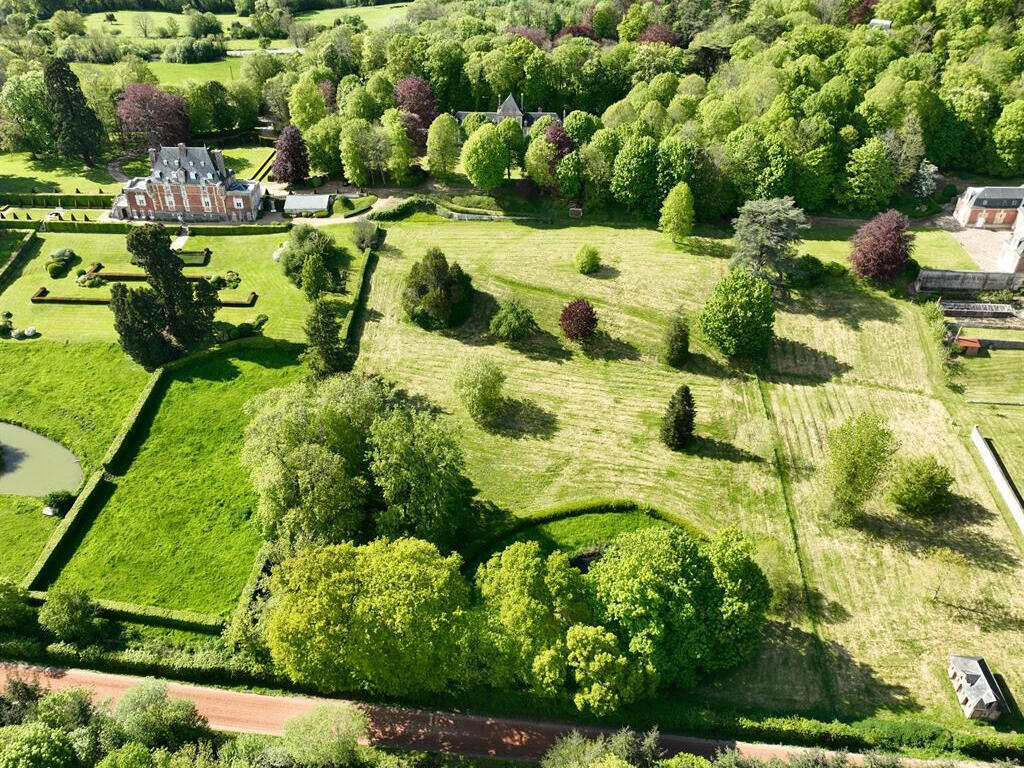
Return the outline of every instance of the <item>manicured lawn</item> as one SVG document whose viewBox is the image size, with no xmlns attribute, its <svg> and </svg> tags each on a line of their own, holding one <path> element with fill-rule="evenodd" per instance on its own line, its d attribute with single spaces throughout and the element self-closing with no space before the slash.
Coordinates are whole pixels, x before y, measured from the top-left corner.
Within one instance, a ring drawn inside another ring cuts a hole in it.
<svg viewBox="0 0 1024 768">
<path fill-rule="evenodd" d="M 116 488 L 91 525 L 56 583 L 83 587 L 98 597 L 164 607 L 219 613 L 233 607 L 261 542 L 249 519 L 257 501 L 238 459 L 246 419 L 241 408 L 253 395 L 290 382 L 300 373 L 295 345 L 260 344 L 197 358 L 184 364 L 171 377 L 157 411 L 143 427 L 141 445 L 124 474 L 115 478 Z"/>
<path fill-rule="evenodd" d="M 109 296 L 109 286 L 86 288 L 76 285 L 75 270 L 100 260 L 108 271 L 140 271 L 129 262 L 123 234 L 41 233 L 34 244 L 35 254 L 22 268 L 14 283 L 0 295 L 0 310 L 13 311 L 16 327 L 35 326 L 46 339 L 75 342 L 117 340 L 109 307 L 48 304 L 32 304 L 29 299 L 43 285 L 55 296 Z M 254 234 L 192 237 L 185 248 L 191 250 L 209 247 L 213 253 L 206 267 L 186 267 L 186 274 L 224 275 L 228 269 L 237 271 L 243 279 L 238 289 L 221 291 L 222 298 L 243 299 L 252 291 L 258 294 L 256 306 L 249 308 L 225 308 L 218 311 L 217 319 L 235 323 L 246 321 L 262 313 L 271 318 L 264 328 L 264 336 L 293 341 L 303 340 L 303 326 L 308 306 L 300 290 L 285 278 L 280 264 L 272 259 L 273 254 L 286 239 L 287 234 Z M 82 260 L 64 278 L 52 279 L 44 268 L 49 253 L 62 248 L 72 248 Z M 333 225 L 328 230 L 347 247 L 351 241 L 351 225 Z M 357 263 L 351 290 L 356 290 L 361 263 Z M 346 308 L 352 298 L 349 294 L 339 302 Z"/>
<path fill-rule="evenodd" d="M 448 222 L 416 217 L 392 227 L 375 273 L 358 367 L 387 376 L 450 413 L 462 430 L 469 474 L 483 496 L 516 515 L 538 514 L 555 505 L 616 497 L 645 503 L 709 533 L 727 524 L 737 525 L 751 540 L 776 594 L 765 641 L 749 664 L 701 686 L 706 700 L 765 711 L 803 711 L 848 718 L 915 712 L 960 727 L 963 722 L 944 676 L 947 654 L 963 648 L 988 655 L 1013 690 L 1024 682 L 1024 633 L 1014 617 L 1024 615 L 1022 555 L 965 441 L 970 425 L 953 409 L 957 397 L 938 384 L 937 365 L 920 307 L 845 277 L 832 277 L 779 303 L 776 350 L 753 370 L 735 370 L 705 345 L 694 327 L 694 361 L 680 372 L 658 362 L 665 317 L 678 304 L 694 315 L 728 266 L 728 243 L 704 237 L 679 250 L 649 230 L 591 226 L 535 227 L 504 223 Z M 830 515 L 821 475 L 825 437 L 845 416 L 872 409 L 889 419 L 909 455 L 932 451 L 955 473 L 957 498 L 953 512 L 933 528 L 906 523 L 882 497 L 856 526 L 837 524 Z M 429 243 L 466 267 L 481 294 L 472 319 L 452 333 L 426 333 L 403 318 L 399 300 L 403 277 Z M 486 432 L 471 421 L 450 388 L 453 367 L 469 355 L 489 356 L 506 372 L 510 412 L 502 429 Z M 671 454 L 657 439 L 658 422 L 672 390 L 689 383 L 697 402 L 699 441 L 689 453 Z M 484 332 L 492 303 L 513 296 L 529 306 L 544 333 L 517 349 L 491 343 Z M 578 295 L 593 301 L 606 336 L 586 350 L 562 340 L 556 321 L 562 305 Z M 920 236 L 917 261 L 935 267 L 965 266 L 959 248 L 944 231 Z M 831 228 L 811 232 L 803 249 L 827 260 L 846 260 L 849 232 Z M 606 266 L 596 277 L 582 277 L 572 269 L 572 255 L 582 242 L 596 245 Z M 945 603 L 980 604 L 986 594 L 1005 611 L 984 617 L 931 600 L 940 581 Z M 591 528 L 577 519 L 566 523 L 576 544 L 605 535 L 596 519 Z M 944 550 L 957 552 L 968 578 L 956 585 L 940 563 Z"/>
<path fill-rule="evenodd" d="M 934 229 L 921 229 L 912 227 L 915 237 L 915 250 L 913 256 L 921 266 L 942 269 L 978 270 L 977 265 L 960 245 L 948 232 Z M 806 253 L 812 253 L 824 261 L 833 261 L 847 264 L 852 245 L 849 241 L 857 229 L 850 227 L 828 226 L 830 227 L 816 227 L 805 234 L 805 242 L 801 250 Z"/>
<path fill-rule="evenodd" d="M 226 167 L 235 171 L 237 178 L 246 179 L 251 179 L 263 163 L 273 153 L 273 148 L 268 146 L 248 146 L 244 147 L 230 147 L 223 150 Z M 140 155 L 123 164 L 122 169 L 129 177 L 149 175 L 150 164 L 148 155 Z"/>
<path fill-rule="evenodd" d="M 97 158 L 95 167 L 87 168 L 78 163 L 56 158 L 44 158 L 32 159 L 27 152 L 0 153 L 0 193 L 63 192 L 73 194 L 77 188 L 84 194 L 108 193 L 114 194 L 117 185 L 107 172 L 104 158 Z"/>
<path fill-rule="evenodd" d="M 216 61 L 186 64 L 157 61 L 146 62 L 150 69 L 162 85 L 180 85 L 190 80 L 201 81 L 216 80 L 226 84 L 239 76 L 242 59 L 227 57 Z M 92 68 L 105 69 L 114 66 L 107 64 L 94 64 L 74 63 L 73 70 L 80 75 L 85 69 Z"/>
<path fill-rule="evenodd" d="M 4 553 L 0 560 L 0 576 L 20 580 L 26 575 L 46 543 L 56 523 L 56 518 L 41 515 L 42 504 L 38 499 L 18 496 L 0 495 L 0 552 Z"/>
</svg>

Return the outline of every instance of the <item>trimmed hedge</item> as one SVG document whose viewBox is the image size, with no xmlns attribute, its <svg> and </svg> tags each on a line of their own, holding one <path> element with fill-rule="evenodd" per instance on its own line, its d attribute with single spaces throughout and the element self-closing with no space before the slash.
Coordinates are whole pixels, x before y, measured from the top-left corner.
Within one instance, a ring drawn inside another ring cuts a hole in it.
<svg viewBox="0 0 1024 768">
<path fill-rule="evenodd" d="M 340 335 L 345 341 L 346 347 L 350 349 L 354 348 L 353 329 L 358 327 L 354 320 L 357 314 L 363 311 L 369 294 L 370 284 L 370 277 L 377 259 L 376 250 L 370 249 L 363 252 L 363 260 L 359 284 L 349 311 L 343 320 L 340 329 Z"/>
<path fill-rule="evenodd" d="M 59 233 L 78 233 L 127 234 L 132 224 L 125 222 L 95 222 L 54 220 L 45 222 L 45 231 Z"/>
<path fill-rule="evenodd" d="M 290 231 L 292 227 L 291 221 L 271 224 L 223 225 L 188 225 L 190 236 L 211 236 L 257 234 L 267 234 L 286 233 Z"/>
<path fill-rule="evenodd" d="M 32 568 L 22 581 L 22 585 L 28 590 L 37 589 L 42 585 L 36 584 L 50 565 L 56 562 L 58 558 L 64 556 L 65 541 L 71 531 L 77 527 L 77 522 L 92 501 L 105 484 L 109 484 L 103 469 L 99 469 L 91 475 L 68 512 L 51 534 L 46 546 L 40 554 Z"/>
<path fill-rule="evenodd" d="M 254 292 L 251 292 L 245 300 L 237 300 L 219 301 L 219 306 L 224 307 L 250 307 L 255 306 L 259 295 Z"/>
<path fill-rule="evenodd" d="M 0 193 L 0 205 L 10 205 L 26 208 L 46 208 L 59 206 L 71 208 L 87 208 L 109 209 L 112 205 L 116 194 L 50 193 Z M 120 189 L 115 183 L 114 188 Z"/>
<path fill-rule="evenodd" d="M 29 230 L 23 236 L 10 257 L 4 265 L 0 269 L 0 294 L 6 288 L 16 268 L 20 263 L 21 258 L 28 251 L 28 246 L 36 236 L 35 230 Z"/>
<path fill-rule="evenodd" d="M 114 472 L 114 466 L 121 457 L 127 440 L 133 435 L 141 418 L 149 405 L 153 400 L 154 394 L 164 377 L 165 369 L 161 367 L 156 369 L 151 375 L 145 387 L 139 395 L 132 409 L 127 416 L 121 428 L 109 447 L 101 462 L 101 466 L 108 471 Z"/>
<path fill-rule="evenodd" d="M 348 198 L 342 197 L 337 199 L 344 210 L 343 217 L 348 218 L 358 215 L 370 209 L 379 200 L 374 194 L 356 198 Z"/>
<path fill-rule="evenodd" d="M 4 219 L 0 221 L 0 229 L 9 230 L 28 230 L 26 229 L 36 230 L 39 225 L 39 221 L 31 220 L 24 220 Z"/>
<path fill-rule="evenodd" d="M 46 287 L 40 287 L 30 299 L 30 303 L 47 303 L 77 305 L 106 305 L 110 303 L 110 297 L 75 297 L 52 295 Z"/>
<path fill-rule="evenodd" d="M 156 221 L 118 222 L 51 221 L 45 223 L 45 230 L 51 232 L 97 233 L 112 234 L 127 234 L 131 227 L 149 223 L 162 223 L 173 228 L 175 222 Z M 273 224 L 221 225 L 188 224 L 190 236 L 205 236 L 282 233 L 289 231 L 292 225 L 288 222 Z M 23 229 L 25 222 L 21 222 Z"/>
</svg>

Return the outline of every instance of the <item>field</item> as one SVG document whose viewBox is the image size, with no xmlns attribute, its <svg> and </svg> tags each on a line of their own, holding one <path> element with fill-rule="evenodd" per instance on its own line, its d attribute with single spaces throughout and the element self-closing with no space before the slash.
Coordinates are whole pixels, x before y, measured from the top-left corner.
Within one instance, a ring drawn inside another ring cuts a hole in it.
<svg viewBox="0 0 1024 768">
<path fill-rule="evenodd" d="M 78 189 L 82 194 L 94 194 L 103 191 L 112 194 L 116 191 L 117 185 L 104 166 L 105 160 L 97 159 L 96 167 L 90 168 L 58 158 L 47 158 L 33 159 L 26 152 L 0 153 L 0 193 L 62 192 L 73 193 Z"/>
<path fill-rule="evenodd" d="M 238 77 L 242 61 L 240 58 L 225 58 L 219 60 L 189 64 L 155 61 L 147 62 L 148 66 L 161 85 L 181 85 L 189 81 L 203 81 L 216 80 L 226 84 Z M 75 63 L 72 68 L 80 77 L 82 72 L 90 68 L 101 70 L 113 68 L 113 64 L 97 64 Z"/>
<path fill-rule="evenodd" d="M 32 246 L 36 253 L 23 267 L 15 282 L 0 295 L 0 310 L 12 310 L 17 327 L 33 325 L 48 339 L 64 341 L 114 341 L 115 337 L 110 309 L 105 306 L 89 306 L 32 304 L 29 298 L 43 285 L 56 296 L 109 296 L 109 287 L 85 288 L 75 284 L 74 270 L 100 260 L 107 271 L 140 271 L 129 262 L 124 235 L 108 234 L 40 233 Z M 280 265 L 272 259 L 272 254 L 288 236 L 281 234 L 191 237 L 186 246 L 190 250 L 209 247 L 213 253 L 206 267 L 186 267 L 186 274 L 213 275 L 235 269 L 243 279 L 238 289 L 221 291 L 222 298 L 243 298 L 254 290 L 260 297 L 252 308 L 224 308 L 218 311 L 217 319 L 235 323 L 245 321 L 261 313 L 271 317 L 263 333 L 269 337 L 290 340 L 301 340 L 306 304 L 299 290 L 285 278 Z M 65 247 L 73 249 L 82 261 L 66 277 L 52 279 L 45 270 L 46 257 L 52 252 Z M 347 230 L 343 226 L 334 230 L 342 238 Z"/>
<path fill-rule="evenodd" d="M 655 232 L 580 225 L 562 228 L 421 219 L 392 226 L 374 278 L 359 365 L 428 398 L 460 423 L 470 477 L 487 499 L 518 515 L 531 516 L 556 505 L 614 498 L 652 505 L 667 515 L 708 532 L 732 523 L 749 535 L 777 596 L 766 639 L 754 661 L 709 685 L 708 698 L 760 711 L 805 711 L 846 718 L 915 712 L 958 726 L 963 723 L 944 679 L 945 655 L 965 651 L 987 655 L 1013 688 L 1024 683 L 1024 637 L 1015 616 L 1024 616 L 1024 597 L 1014 585 L 1024 578 L 1020 552 L 964 440 L 969 427 L 952 419 L 945 403 L 953 395 L 937 385 L 937 366 L 920 308 L 842 276 L 784 301 L 775 325 L 780 341 L 770 359 L 751 371 L 730 367 L 696 338 L 694 361 L 679 373 L 657 361 L 664 316 L 678 304 L 695 314 L 727 266 L 728 243 L 703 237 L 680 251 Z M 909 454 L 933 450 L 957 476 L 957 509 L 935 530 L 904 523 L 882 499 L 853 527 L 832 521 L 817 469 L 822 463 L 824 437 L 843 417 L 869 408 L 887 417 Z M 472 318 L 451 333 L 426 333 L 403 318 L 398 300 L 403 276 L 429 243 L 468 269 L 479 292 Z M 501 428 L 485 432 L 468 418 L 448 384 L 457 361 L 471 355 L 489 356 L 507 373 L 507 414 Z M 670 454 L 657 439 L 657 424 L 672 389 L 684 382 L 692 386 L 698 407 L 698 444 L 689 454 Z M 531 309 L 543 332 L 517 349 L 491 343 L 483 331 L 496 302 L 514 295 Z M 561 341 L 556 318 L 562 304 L 578 295 L 592 300 L 600 317 L 600 338 L 583 348 Z M 919 239 L 918 261 L 933 266 L 965 266 L 966 257 L 947 233 L 930 231 Z M 811 231 L 803 249 L 825 260 L 846 260 L 848 230 Z M 582 242 L 597 246 L 605 266 L 592 278 L 572 270 L 572 255 Z M 1003 621 L 973 615 L 963 607 L 987 597 L 1003 606 Z M 947 579 L 935 597 L 944 559 L 952 557 L 969 576 L 959 584 Z M 566 538 L 566 549 L 577 549 L 585 538 Z"/>
<path fill-rule="evenodd" d="M 96 597 L 218 614 L 233 607 L 259 547 L 259 536 L 248 521 L 256 502 L 238 458 L 245 421 L 241 406 L 254 394 L 288 383 L 298 374 L 297 347 L 288 345 L 263 345 L 207 356 L 188 362 L 174 372 L 155 413 L 143 427 L 141 445 L 126 471 L 116 477 L 114 493 L 102 508 L 56 583 L 86 588 Z"/>
</svg>

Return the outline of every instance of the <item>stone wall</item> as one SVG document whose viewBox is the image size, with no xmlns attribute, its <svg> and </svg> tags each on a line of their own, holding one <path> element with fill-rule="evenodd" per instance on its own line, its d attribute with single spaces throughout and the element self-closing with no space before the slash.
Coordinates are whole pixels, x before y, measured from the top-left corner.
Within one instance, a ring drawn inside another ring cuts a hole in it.
<svg viewBox="0 0 1024 768">
<path fill-rule="evenodd" d="M 914 292 L 933 293 L 965 293 L 981 291 L 1015 290 L 1024 285 L 1024 273 L 985 272 L 981 271 L 921 269 L 914 284 Z"/>
</svg>

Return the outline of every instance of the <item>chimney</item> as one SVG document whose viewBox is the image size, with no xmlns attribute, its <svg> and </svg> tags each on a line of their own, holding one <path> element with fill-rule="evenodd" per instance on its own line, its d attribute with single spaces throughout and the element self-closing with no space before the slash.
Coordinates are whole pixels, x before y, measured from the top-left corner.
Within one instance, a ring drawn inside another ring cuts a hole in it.
<svg viewBox="0 0 1024 768">
<path fill-rule="evenodd" d="M 179 153 L 179 158 L 182 163 L 186 159 L 186 143 L 178 143 L 177 146 Z"/>
<path fill-rule="evenodd" d="M 156 165 L 157 165 L 158 149 L 154 148 L 149 148 L 148 151 L 150 162 L 151 169 L 155 169 Z"/>
<path fill-rule="evenodd" d="M 216 149 L 211 151 L 211 155 L 214 163 L 221 177 L 224 178 L 228 175 L 225 167 L 222 150 Z"/>
</svg>

